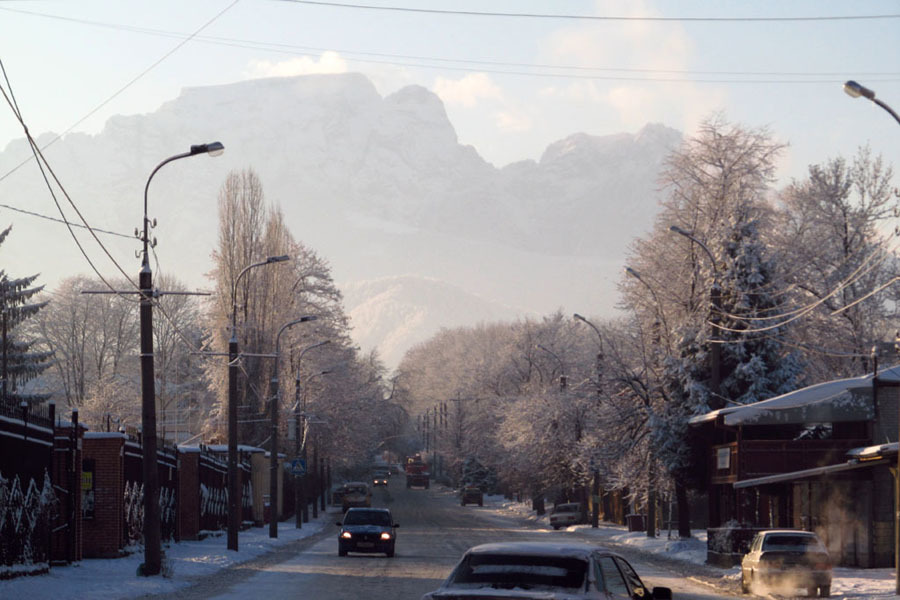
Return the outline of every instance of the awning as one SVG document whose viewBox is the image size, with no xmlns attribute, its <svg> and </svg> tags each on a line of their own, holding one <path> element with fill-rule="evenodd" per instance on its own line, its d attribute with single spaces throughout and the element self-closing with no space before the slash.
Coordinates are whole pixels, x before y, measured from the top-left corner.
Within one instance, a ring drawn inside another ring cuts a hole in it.
<svg viewBox="0 0 900 600">
<path fill-rule="evenodd" d="M 739 489 L 763 485 L 832 474 L 855 469 L 895 463 L 894 461 L 883 458 L 865 461 L 853 460 L 844 463 L 791 472 L 783 473 L 762 477 L 738 481 L 733 484 L 734 489 Z"/>
</svg>

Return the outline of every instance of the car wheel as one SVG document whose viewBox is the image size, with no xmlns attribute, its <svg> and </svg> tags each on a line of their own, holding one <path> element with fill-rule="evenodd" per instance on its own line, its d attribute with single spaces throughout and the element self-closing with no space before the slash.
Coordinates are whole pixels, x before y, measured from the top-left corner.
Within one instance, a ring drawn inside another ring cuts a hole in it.
<svg viewBox="0 0 900 600">
<path fill-rule="evenodd" d="M 338 553 L 340 557 L 343 557 L 347 555 L 347 548 L 340 544 L 339 548 Z"/>
<path fill-rule="evenodd" d="M 389 559 L 390 558 L 394 557 L 395 551 L 395 549 L 393 545 L 386 551 L 386 555 Z"/>
<path fill-rule="evenodd" d="M 819 596 L 822 597 L 830 597 L 830 592 L 831 588 L 830 584 L 825 586 L 819 586 Z"/>
</svg>

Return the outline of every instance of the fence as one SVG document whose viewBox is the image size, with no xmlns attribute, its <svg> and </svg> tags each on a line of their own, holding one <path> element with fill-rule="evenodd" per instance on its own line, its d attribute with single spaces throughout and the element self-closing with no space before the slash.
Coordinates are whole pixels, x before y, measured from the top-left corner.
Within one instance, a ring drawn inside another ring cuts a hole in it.
<svg viewBox="0 0 900 600">
<path fill-rule="evenodd" d="M 51 557 L 51 536 L 54 522 L 59 512 L 59 502 L 52 483 L 54 436 L 52 407 L 33 412 L 27 406 L 19 407 L 0 401 L 0 579 L 16 570 L 33 573 L 47 570 Z"/>
</svg>

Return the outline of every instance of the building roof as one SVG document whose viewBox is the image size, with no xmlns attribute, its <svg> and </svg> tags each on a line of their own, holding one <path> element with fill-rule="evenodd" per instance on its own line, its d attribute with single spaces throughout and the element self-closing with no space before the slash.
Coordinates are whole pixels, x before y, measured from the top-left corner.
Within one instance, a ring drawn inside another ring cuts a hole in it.
<svg viewBox="0 0 900 600">
<path fill-rule="evenodd" d="M 725 425 L 772 424 L 861 421 L 874 419 L 874 405 L 872 397 L 874 374 L 870 373 L 863 376 L 820 383 L 769 399 L 751 404 L 731 406 L 694 417 L 689 422 L 695 425 L 714 421 L 722 415 Z M 877 380 L 882 383 L 900 383 L 900 364 L 877 372 Z"/>
</svg>

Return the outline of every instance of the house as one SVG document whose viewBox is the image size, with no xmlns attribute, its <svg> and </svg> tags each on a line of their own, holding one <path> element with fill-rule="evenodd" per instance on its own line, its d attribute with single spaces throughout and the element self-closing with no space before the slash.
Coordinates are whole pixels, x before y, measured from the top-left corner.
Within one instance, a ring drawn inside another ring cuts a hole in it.
<svg viewBox="0 0 900 600">
<path fill-rule="evenodd" d="M 731 406 L 692 418 L 691 423 L 707 451 L 709 514 L 710 519 L 708 561 L 718 564 L 736 564 L 756 530 L 784 526 L 818 532 L 839 565 L 862 567 L 888 567 L 894 565 L 894 520 L 895 492 L 891 470 L 897 463 L 900 381 L 900 365 L 863 376 L 826 382 L 750 405 Z"/>
</svg>

